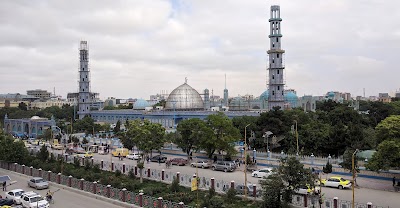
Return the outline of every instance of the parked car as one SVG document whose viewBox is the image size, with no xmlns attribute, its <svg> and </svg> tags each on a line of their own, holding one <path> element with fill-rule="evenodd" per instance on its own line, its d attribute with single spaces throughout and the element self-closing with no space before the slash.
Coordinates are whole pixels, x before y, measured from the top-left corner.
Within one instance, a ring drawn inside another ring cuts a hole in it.
<svg viewBox="0 0 400 208">
<path fill-rule="evenodd" d="M 253 196 L 253 185 L 251 184 L 247 184 L 249 185 L 245 186 L 242 184 L 238 185 L 236 185 L 235 190 L 237 195 L 244 195 L 244 194 L 246 188 L 247 196 Z M 260 189 L 256 189 L 256 197 L 258 197 L 262 195 L 262 191 Z"/>
<path fill-rule="evenodd" d="M 43 208 L 47 208 L 49 207 L 49 203 L 40 195 L 34 192 L 25 192 L 21 197 L 22 206 L 24 207 L 31 208 L 38 208 L 36 207 Z"/>
<path fill-rule="evenodd" d="M 125 157 L 128 159 L 135 160 L 139 160 L 141 157 L 142 156 L 137 153 L 132 153 L 130 154 L 129 154 Z"/>
<path fill-rule="evenodd" d="M 25 191 L 21 189 L 14 189 L 12 190 L 11 190 L 7 192 L 6 191 L 5 198 L 7 199 L 11 199 L 13 200 L 15 204 L 21 204 L 20 197 L 21 199 L 21 196 Z"/>
<path fill-rule="evenodd" d="M 324 186 L 331 187 L 335 187 L 341 189 L 346 188 L 350 188 L 351 186 L 351 181 L 345 179 L 339 176 L 332 176 L 334 177 L 330 177 L 328 180 L 324 179 L 321 180 L 321 185 Z"/>
<path fill-rule="evenodd" d="M 49 187 L 49 183 L 42 178 L 40 177 L 35 177 L 31 178 L 28 182 L 28 186 L 36 189 L 47 189 Z"/>
<path fill-rule="evenodd" d="M 320 187 L 312 187 L 308 184 L 306 185 L 301 187 L 297 190 L 295 190 L 296 193 L 301 194 L 318 194 L 320 191 Z"/>
<path fill-rule="evenodd" d="M 252 172 L 251 176 L 254 177 L 259 178 L 268 177 L 271 173 L 272 175 L 272 169 L 270 168 L 263 168 Z"/>
<path fill-rule="evenodd" d="M 204 160 L 198 160 L 200 161 L 193 162 L 189 165 L 191 165 L 191 167 L 195 167 L 208 168 L 211 166 L 209 162 L 208 164 L 208 161 Z"/>
<path fill-rule="evenodd" d="M 1 198 L 0 201 L 0 206 L 6 206 L 6 205 L 10 206 L 14 204 L 14 201 L 11 199 Z"/>
<path fill-rule="evenodd" d="M 82 156 L 85 158 L 92 158 L 93 156 L 93 152 L 89 151 L 87 152 Z"/>
<path fill-rule="evenodd" d="M 233 163 L 226 161 L 217 161 L 216 163 L 212 165 L 212 170 L 216 171 L 219 170 L 226 172 L 233 172 L 236 168 L 236 167 Z"/>
<path fill-rule="evenodd" d="M 165 163 L 167 161 L 167 157 L 163 155 L 157 155 L 155 156 L 154 156 L 151 158 L 150 159 L 151 162 L 158 162 L 159 160 L 160 157 L 160 162 L 163 163 Z"/>
<path fill-rule="evenodd" d="M 185 166 L 188 162 L 188 160 L 183 158 L 174 158 L 169 161 L 171 161 L 171 165 Z"/>
</svg>

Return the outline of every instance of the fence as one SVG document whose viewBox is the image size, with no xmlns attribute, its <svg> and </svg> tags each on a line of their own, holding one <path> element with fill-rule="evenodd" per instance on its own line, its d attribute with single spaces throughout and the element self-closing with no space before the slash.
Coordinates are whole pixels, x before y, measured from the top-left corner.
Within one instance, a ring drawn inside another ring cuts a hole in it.
<svg viewBox="0 0 400 208">
<path fill-rule="evenodd" d="M 187 187 L 191 187 L 191 181 L 194 176 L 192 175 L 188 175 L 170 171 L 153 169 L 148 168 L 144 168 L 142 176 L 146 179 L 151 180 L 158 181 L 166 183 L 171 183 L 175 178 L 179 178 L 179 184 Z M 91 163 L 92 165 L 99 164 L 100 169 L 108 171 L 112 170 L 113 171 L 119 170 L 123 174 L 127 174 L 131 170 L 135 176 L 140 177 L 140 171 L 138 167 L 134 165 L 128 165 L 107 161 L 91 159 L 87 159 L 79 158 L 80 164 L 83 165 L 86 163 Z M 227 191 L 231 186 L 235 187 L 235 182 L 229 181 L 219 180 L 211 178 L 200 177 L 199 189 L 207 190 L 213 188 L 218 192 L 223 193 Z M 292 200 L 292 204 L 303 207 L 314 207 L 312 206 L 320 203 L 317 198 L 311 195 L 295 195 Z M 327 208 L 333 207 L 348 208 L 352 206 L 347 206 L 348 201 L 344 200 L 326 198 L 323 202 Z M 367 206 L 370 204 L 363 204 L 357 202 L 357 208 L 379 208 L 379 206 Z M 254 186 L 252 191 L 251 189 L 248 196 L 252 197 L 257 197 L 257 189 L 258 187 Z M 77 157 L 73 155 L 69 155 L 64 159 L 70 163 L 74 161 Z M 61 184 L 67 185 L 68 178 L 64 176 L 65 177 L 61 177 Z M 25 170 L 25 174 L 29 175 L 29 170 Z M 147 200 L 149 203 L 150 199 Z M 56 155 L 59 157 L 61 155 Z M 172 202 L 169 204 L 173 204 Z M 336 206 L 334 206 L 336 202 Z"/>
<path fill-rule="evenodd" d="M 41 177 L 49 181 L 76 189 L 95 194 L 101 196 L 119 201 L 124 202 L 146 208 L 157 208 L 161 207 L 166 208 L 193 208 L 190 206 L 186 205 L 182 202 L 177 203 L 161 199 L 162 197 L 157 198 L 150 196 L 145 195 L 142 193 L 136 193 L 122 189 L 115 188 L 110 185 L 103 185 L 96 182 L 90 182 L 83 179 L 78 179 L 71 176 L 66 176 L 59 173 L 57 174 L 53 172 L 26 166 L 15 163 L 8 163 L 0 160 L 0 168 L 20 173 L 26 175 L 34 177 Z M 87 161 L 82 160 L 82 165 Z"/>
</svg>

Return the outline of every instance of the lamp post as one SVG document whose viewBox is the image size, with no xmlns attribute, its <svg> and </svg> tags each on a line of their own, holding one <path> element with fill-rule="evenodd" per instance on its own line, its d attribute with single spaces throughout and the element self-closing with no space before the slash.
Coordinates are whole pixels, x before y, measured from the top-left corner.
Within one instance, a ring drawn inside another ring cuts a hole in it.
<svg viewBox="0 0 400 208">
<path fill-rule="evenodd" d="M 314 157 L 315 157 L 312 152 L 311 157 L 311 164 L 313 167 L 314 163 Z"/>
<path fill-rule="evenodd" d="M 60 135 L 61 135 L 61 140 L 62 146 L 61 144 L 62 148 L 61 165 L 60 169 L 61 167 L 61 172 L 60 170 L 61 174 L 63 172 L 63 168 L 64 152 L 64 140 L 63 135 L 61 129 L 57 126 L 52 126 L 52 131 L 53 129 L 53 128 L 58 130 Z"/>
<path fill-rule="evenodd" d="M 295 124 L 295 129 L 296 143 L 296 147 L 297 151 L 296 154 L 298 157 L 299 153 L 299 146 L 298 137 L 297 124 L 297 120 L 294 120 Z"/>
<path fill-rule="evenodd" d="M 245 183 L 245 187 L 247 183 L 247 127 L 251 124 L 249 124 L 245 126 L 245 144 L 244 153 L 245 157 L 244 162 L 245 166 L 244 169 Z M 247 190 L 248 189 L 244 188 L 244 197 L 247 198 Z"/>
<path fill-rule="evenodd" d="M 269 136 L 273 134 L 271 131 L 267 131 L 267 133 L 266 131 L 262 137 L 264 138 L 264 144 L 266 139 L 267 147 L 267 151 L 266 149 L 267 153 L 267 157 L 268 159 L 269 145 Z"/>
<path fill-rule="evenodd" d="M 353 180 L 352 183 L 352 208 L 355 208 L 355 194 L 354 190 L 355 184 L 355 157 L 356 153 L 360 150 L 356 149 L 352 155 L 352 176 Z"/>
</svg>

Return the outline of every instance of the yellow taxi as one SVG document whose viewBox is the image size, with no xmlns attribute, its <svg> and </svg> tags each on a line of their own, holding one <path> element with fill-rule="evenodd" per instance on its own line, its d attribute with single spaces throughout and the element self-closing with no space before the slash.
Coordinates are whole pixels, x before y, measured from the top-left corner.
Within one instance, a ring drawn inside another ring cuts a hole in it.
<svg viewBox="0 0 400 208">
<path fill-rule="evenodd" d="M 339 176 L 334 176 L 327 179 L 322 179 L 321 181 L 321 185 L 323 186 L 339 188 L 339 189 L 350 188 L 351 186 L 351 181 L 345 179 Z"/>
<path fill-rule="evenodd" d="M 83 156 L 85 158 L 92 158 L 93 157 L 93 153 L 90 151 L 86 152 Z"/>
</svg>

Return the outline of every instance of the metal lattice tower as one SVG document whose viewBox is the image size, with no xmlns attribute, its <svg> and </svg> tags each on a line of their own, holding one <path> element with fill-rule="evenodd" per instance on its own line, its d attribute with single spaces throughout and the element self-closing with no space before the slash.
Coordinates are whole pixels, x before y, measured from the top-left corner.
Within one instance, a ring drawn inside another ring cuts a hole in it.
<svg viewBox="0 0 400 208">
<path fill-rule="evenodd" d="M 270 41 L 270 48 L 267 52 L 269 55 L 269 65 L 268 69 L 269 77 L 268 91 L 269 89 L 268 102 L 268 110 L 271 110 L 273 107 L 278 106 L 282 109 L 284 108 L 284 72 L 283 74 L 284 69 L 283 56 L 285 51 L 281 49 L 281 36 L 282 38 L 281 29 L 281 23 L 282 19 L 280 17 L 280 6 L 274 4 L 271 8 L 270 19 L 269 18 L 270 26 L 270 33 L 269 37 Z"/>
<path fill-rule="evenodd" d="M 88 48 L 87 41 L 81 41 L 80 44 L 80 58 L 79 79 L 79 84 L 78 111 L 79 119 L 81 119 L 90 114 L 91 101 L 90 90 L 90 72 L 88 64 L 89 64 L 89 52 Z"/>
</svg>

